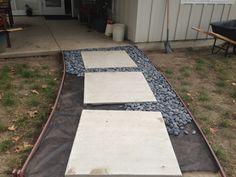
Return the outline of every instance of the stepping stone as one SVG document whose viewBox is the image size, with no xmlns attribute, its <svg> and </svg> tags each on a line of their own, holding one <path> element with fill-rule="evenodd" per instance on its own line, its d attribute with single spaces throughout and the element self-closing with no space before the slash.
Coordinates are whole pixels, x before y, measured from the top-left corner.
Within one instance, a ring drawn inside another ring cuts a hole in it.
<svg viewBox="0 0 236 177">
<path fill-rule="evenodd" d="M 87 51 L 85 52 L 81 52 L 81 53 L 85 68 L 109 68 L 126 67 L 138 67 L 125 51 Z"/>
<path fill-rule="evenodd" d="M 84 110 L 82 113 L 78 129 L 74 141 L 72 149 L 67 166 L 65 177 L 91 177 L 99 175 L 100 176 L 112 176 L 123 177 L 132 176 L 161 177 L 165 176 L 172 177 L 182 177 L 180 169 L 165 126 L 164 121 L 160 112 L 121 111 L 91 110 Z"/>
<path fill-rule="evenodd" d="M 114 104 L 121 103 L 142 102 L 156 102 L 155 96 L 153 94 L 146 80 L 141 72 L 96 72 L 94 73 L 85 73 L 85 81 L 84 100 L 84 104 Z"/>
</svg>

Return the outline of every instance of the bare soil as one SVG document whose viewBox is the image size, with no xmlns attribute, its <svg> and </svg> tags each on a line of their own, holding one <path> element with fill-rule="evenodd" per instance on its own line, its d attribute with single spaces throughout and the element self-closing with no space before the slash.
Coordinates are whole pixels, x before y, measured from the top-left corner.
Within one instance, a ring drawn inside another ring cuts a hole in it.
<svg viewBox="0 0 236 177">
<path fill-rule="evenodd" d="M 23 164 L 30 152 L 38 136 L 50 113 L 55 100 L 61 79 L 62 71 L 62 67 L 59 61 L 59 56 L 45 56 L 43 57 L 33 57 L 10 59 L 0 59 L 0 177 L 4 177 L 11 176 L 12 169 L 22 167 Z"/>
<path fill-rule="evenodd" d="M 223 54 L 214 55 L 210 54 L 210 48 L 189 48 L 187 49 L 181 49 L 175 50 L 175 52 L 171 54 L 165 54 L 161 51 L 147 51 L 145 52 L 151 60 L 164 74 L 189 108 L 200 125 L 226 172 L 229 177 L 236 177 L 236 55 L 225 58 Z"/>
</svg>

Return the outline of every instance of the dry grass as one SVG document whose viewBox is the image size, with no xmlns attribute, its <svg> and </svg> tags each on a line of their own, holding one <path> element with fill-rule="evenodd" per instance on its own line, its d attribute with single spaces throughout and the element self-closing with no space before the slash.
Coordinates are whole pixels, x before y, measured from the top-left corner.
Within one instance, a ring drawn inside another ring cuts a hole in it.
<svg viewBox="0 0 236 177">
<path fill-rule="evenodd" d="M 157 52 L 146 52 L 149 57 L 155 65 L 157 65 L 166 76 L 183 99 L 197 120 L 208 139 L 222 165 L 223 165 L 228 176 L 236 176 L 236 99 L 236 57 L 233 56 L 226 58 L 222 55 L 211 55 L 209 48 L 191 49 L 176 50 L 175 53 L 168 55 Z"/>
<path fill-rule="evenodd" d="M 26 158 L 31 150 L 33 145 L 41 130 L 51 110 L 51 106 L 53 105 L 60 81 L 61 75 L 61 67 L 58 62 L 56 57 L 38 57 L 30 58 L 12 59 L 0 61 L 0 136 L 0 176 L 10 176 L 13 169 L 21 167 Z"/>
</svg>

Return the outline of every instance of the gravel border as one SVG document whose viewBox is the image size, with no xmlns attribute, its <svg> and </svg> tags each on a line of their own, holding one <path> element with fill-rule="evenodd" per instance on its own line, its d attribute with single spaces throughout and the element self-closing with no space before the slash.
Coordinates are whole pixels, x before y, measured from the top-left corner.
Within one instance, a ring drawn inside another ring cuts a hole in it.
<svg viewBox="0 0 236 177">
<path fill-rule="evenodd" d="M 70 51 L 64 51 L 64 55 L 66 68 L 66 73 L 74 74 L 80 77 L 84 76 L 84 72 L 114 72 L 118 71 L 122 72 L 133 71 L 142 71 L 148 83 L 156 98 L 157 102 L 155 103 L 151 102 L 141 103 L 135 103 L 125 104 L 126 110 L 153 111 L 160 111 L 163 115 L 167 128 L 168 134 L 178 136 L 180 132 L 185 130 L 186 125 L 192 121 L 192 117 L 188 113 L 188 112 L 184 106 L 180 101 L 172 88 L 165 79 L 160 71 L 153 66 L 147 56 L 144 55 L 144 53 L 135 47 L 129 46 L 121 46 L 123 47 L 118 47 L 95 49 L 86 49 Z M 81 51 L 110 51 L 113 50 L 125 50 L 132 59 L 137 64 L 138 68 L 119 68 L 85 69 L 82 59 Z"/>
</svg>

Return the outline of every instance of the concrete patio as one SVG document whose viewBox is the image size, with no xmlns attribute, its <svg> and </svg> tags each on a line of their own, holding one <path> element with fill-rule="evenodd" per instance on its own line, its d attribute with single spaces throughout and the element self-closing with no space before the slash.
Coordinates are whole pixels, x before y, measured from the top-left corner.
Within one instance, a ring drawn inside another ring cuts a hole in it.
<svg viewBox="0 0 236 177">
<path fill-rule="evenodd" d="M 114 42 L 111 38 L 104 36 L 104 34 L 94 31 L 88 33 L 88 28 L 84 25 L 79 24 L 78 20 L 47 20 L 43 17 L 33 17 L 19 16 L 14 18 L 15 23 L 14 27 L 23 27 L 22 31 L 15 32 L 10 34 L 10 36 L 12 47 L 10 48 L 6 48 L 5 52 L 0 53 L 0 58 L 8 58 L 28 56 L 45 55 L 57 54 L 60 50 L 68 50 L 88 48 L 94 48 L 109 47 L 126 45 L 130 44 L 126 41 L 121 43 Z"/>
</svg>

